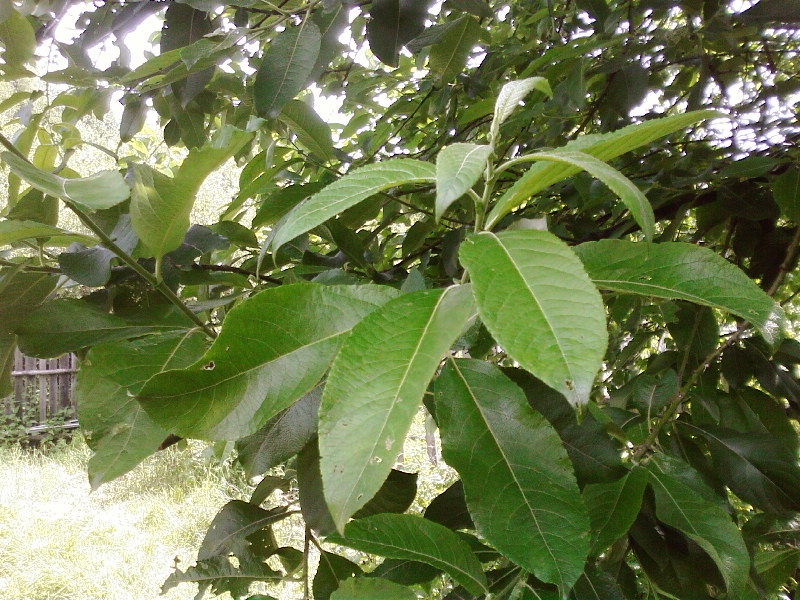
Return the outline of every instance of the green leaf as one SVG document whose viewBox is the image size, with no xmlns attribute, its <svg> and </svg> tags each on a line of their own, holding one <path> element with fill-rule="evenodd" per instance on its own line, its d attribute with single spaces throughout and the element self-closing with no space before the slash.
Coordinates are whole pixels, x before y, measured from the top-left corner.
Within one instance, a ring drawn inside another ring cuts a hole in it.
<svg viewBox="0 0 800 600">
<path fill-rule="evenodd" d="M 462 480 L 458 480 L 432 500 L 424 512 L 425 518 L 454 530 L 459 529 L 474 529 L 474 525 L 466 504 Z"/>
<path fill-rule="evenodd" d="M 72 245 L 70 251 L 61 253 L 58 258 L 59 266 L 64 274 L 74 281 L 90 287 L 104 286 L 111 276 L 111 262 L 116 256 L 113 252 L 100 245 L 89 248 L 79 245 L 73 249 Z"/>
<path fill-rule="evenodd" d="M 436 220 L 440 219 L 450 205 L 457 200 L 475 185 L 486 167 L 493 150 L 491 146 L 463 143 L 457 143 L 446 147 L 438 153 L 436 165 Z"/>
<path fill-rule="evenodd" d="M 189 368 L 168 372 L 154 377 L 142 390 L 139 399 L 152 419 L 182 436 L 206 439 L 236 439 L 255 432 L 268 420 L 306 394 L 316 385 L 330 365 L 344 338 L 353 326 L 397 293 L 388 288 L 376 286 L 326 286 L 315 284 L 294 284 L 266 290 L 239 304 L 228 313 L 219 336 L 204 357 Z"/>
<path fill-rule="evenodd" d="M 778 592 L 781 588 L 800 566 L 800 549 L 794 548 L 775 550 L 757 550 L 753 560 L 754 567 L 764 585 L 764 591 L 773 594 Z"/>
<path fill-rule="evenodd" d="M 619 240 L 603 240 L 579 245 L 574 249 L 583 262 L 589 275 L 598 287 L 615 291 L 664 298 L 684 300 L 724 310 L 747 320 L 757 326 L 771 344 L 780 338 L 783 320 L 783 312 L 778 304 L 741 270 L 710 249 L 687 243 L 675 242 L 652 244 Z"/>
<path fill-rule="evenodd" d="M 524 98 L 533 90 L 538 90 L 552 99 L 553 95 L 549 82 L 544 77 L 532 77 L 524 79 L 508 82 L 502 87 L 495 104 L 494 113 L 490 136 L 494 143 L 498 142 L 499 129 L 503 122 L 508 119 Z"/>
<path fill-rule="evenodd" d="M 363 507 L 355 513 L 354 518 L 361 518 L 383 513 L 404 513 L 410 508 L 417 494 L 417 474 L 392 469 L 384 483 L 372 499 Z"/>
<path fill-rule="evenodd" d="M 33 221 L 7 220 L 9 221 L 0 221 L 0 246 L 13 244 L 19 241 L 36 238 L 50 238 L 48 245 L 68 245 L 74 242 L 81 242 L 91 244 L 96 244 L 97 240 L 87 235 L 66 231 L 57 227 Z"/>
<path fill-rule="evenodd" d="M 321 552 L 319 564 L 313 580 L 313 594 L 315 600 L 328 600 L 333 592 L 340 586 L 340 582 L 345 581 L 355 575 L 359 575 L 363 572 L 358 565 L 341 556 L 327 552 Z"/>
<path fill-rule="evenodd" d="M 296 461 L 299 502 L 305 524 L 318 535 L 325 536 L 335 531 L 335 526 L 324 499 L 322 481 L 320 471 L 320 460 L 317 439 L 312 439 L 299 453 Z"/>
<path fill-rule="evenodd" d="M 655 219 L 652 207 L 646 197 L 633 182 L 605 162 L 583 152 L 578 151 L 557 150 L 550 152 L 539 152 L 528 155 L 531 160 L 570 164 L 586 171 L 607 185 L 611 191 L 618 195 L 642 229 L 646 239 L 651 242 L 655 232 Z"/>
<path fill-rule="evenodd" d="M 278 229 L 270 244 L 272 249 L 276 250 L 289 241 L 321 224 L 372 195 L 392 187 L 410 183 L 424 183 L 436 181 L 435 167 L 429 163 L 412 159 L 394 159 L 365 166 L 348 173 L 344 176 L 290 211 L 286 216 L 284 225 Z"/>
<path fill-rule="evenodd" d="M 82 300 L 74 299 L 58 299 L 46 303 L 34 311 L 27 314 L 15 330 L 21 351 L 30 356 L 45 358 L 54 357 L 100 343 L 171 330 L 184 330 L 188 328 L 174 323 L 166 323 L 131 321 L 104 311 Z"/>
<path fill-rule="evenodd" d="M 203 560 L 198 560 L 197 564 L 183 571 L 177 569 L 167 578 L 162 587 L 162 594 L 181 583 L 197 583 L 203 592 L 210 587 L 212 592 L 216 595 L 231 591 L 244 594 L 252 583 L 268 581 L 278 582 L 281 578 L 281 573 L 273 569 L 267 563 L 250 561 L 234 565 L 228 556 L 220 555 Z"/>
<path fill-rule="evenodd" d="M 0 22 L 0 42 L 4 46 L 3 58 L 4 64 L 3 69 L 7 75 L 16 76 L 30 73 L 23 66 L 34 59 L 37 42 L 34 30 L 29 20 L 17 12 L 11 4 L 10 14 Z"/>
<path fill-rule="evenodd" d="M 475 313 L 469 286 L 454 286 L 443 290 L 424 290 L 404 295 L 389 302 L 359 323 L 344 344 L 332 367 L 325 389 L 320 410 L 319 436 L 322 473 L 326 499 L 337 527 L 341 531 L 348 519 L 374 496 L 388 475 L 403 445 L 406 434 L 419 407 L 428 384 L 441 360 Z"/>
<path fill-rule="evenodd" d="M 373 0 L 370 10 L 370 19 L 367 25 L 367 40 L 373 54 L 386 65 L 393 67 L 397 67 L 399 63 L 399 51 L 406 44 L 424 31 L 429 2 L 425 0 Z"/>
<path fill-rule="evenodd" d="M 241 500 L 232 500 L 225 505 L 214 518 L 198 551 L 198 560 L 206 560 L 215 556 L 234 554 L 245 554 L 249 543 L 247 537 L 289 516 L 284 507 L 267 510 Z"/>
<path fill-rule="evenodd" d="M 468 58 L 478 40 L 480 29 L 477 20 L 470 16 L 466 15 L 458 19 L 457 24 L 447 31 L 440 42 L 436 43 L 430 50 L 430 69 L 438 75 L 438 83 L 443 84 L 451 83 L 464 68 Z"/>
<path fill-rule="evenodd" d="M 589 511 L 592 535 L 591 554 L 597 557 L 619 538 L 626 534 L 638 515 L 642 502 L 644 492 L 648 482 L 648 473 L 645 469 L 635 468 L 616 482 L 585 485 L 582 496 Z"/>
<path fill-rule="evenodd" d="M 608 161 L 627 152 L 650 143 L 655 140 L 687 127 L 701 120 L 721 116 L 718 112 L 711 110 L 702 110 L 652 120 L 629 126 L 614 132 L 582 136 L 566 144 L 561 150 L 582 152 L 589 154 L 602 161 Z M 502 196 L 487 218 L 487 228 L 492 228 L 500 219 L 533 195 L 579 172 L 581 168 L 562 163 L 535 165 Z"/>
<path fill-rule="evenodd" d="M 302 450 L 317 433 L 318 410 L 322 394 L 322 387 L 316 387 L 291 406 L 268 421 L 263 427 L 253 434 L 237 441 L 236 445 L 238 461 L 244 466 L 247 477 L 253 477 L 263 473 L 287 460 Z"/>
<path fill-rule="evenodd" d="M 435 384 L 436 412 L 441 430 L 443 457 L 461 476 L 469 510 L 479 533 L 503 554 L 541 580 L 557 584 L 565 594 L 581 575 L 589 549 L 589 519 L 578 488 L 570 461 L 555 430 L 542 416 L 531 409 L 522 391 L 495 367 L 483 360 L 450 360 Z"/>
<path fill-rule="evenodd" d="M 780 207 L 784 215 L 787 219 L 796 223 L 800 223 L 800 167 L 794 166 L 784 172 L 773 181 L 773 191 L 774 199 Z"/>
<path fill-rule="evenodd" d="M 715 472 L 720 479 L 738 496 L 759 509 L 781 516 L 787 516 L 800 511 L 800 470 L 796 456 L 771 434 L 751 433 L 744 434 L 719 428 L 706 427 L 701 429 L 687 423 L 683 425 L 704 436 L 709 444 Z"/>
<path fill-rule="evenodd" d="M 323 188 L 325 184 L 317 183 L 299 185 L 292 185 L 265 193 L 264 198 L 252 222 L 252 227 L 257 228 L 268 225 L 272 225 L 278 221 L 300 202 Z"/>
<path fill-rule="evenodd" d="M 331 600 L 417 600 L 416 594 L 409 588 L 387 580 L 377 578 L 362 577 L 349 579 L 343 582 L 337 590 L 330 596 Z"/>
<path fill-rule="evenodd" d="M 272 119 L 278 117 L 284 106 L 306 87 L 320 51 L 321 35 L 318 26 L 309 19 L 305 19 L 300 26 L 288 28 L 276 36 L 265 53 L 261 64 L 256 74 L 253 92 L 256 111 L 260 116 Z"/>
<path fill-rule="evenodd" d="M 88 177 L 69 179 L 41 170 L 26 160 L 9 152 L 1 152 L 0 156 L 14 173 L 33 187 L 49 195 L 73 202 L 89 210 L 98 210 L 112 207 L 126 200 L 130 195 L 130 190 L 121 174 L 117 171 L 110 170 L 102 171 Z"/>
<path fill-rule="evenodd" d="M 344 545 L 357 550 L 391 558 L 404 559 L 422 562 L 436 567 L 449 574 L 452 578 L 474 594 L 486 593 L 487 583 L 480 564 L 468 545 L 454 533 L 442 526 L 417 516 L 407 515 L 384 514 L 369 517 L 350 522 L 345 529 L 344 536 L 334 535 L 328 536 L 327 541 Z"/>
<path fill-rule="evenodd" d="M 283 108 L 279 117 L 297 137 L 298 141 L 304 148 L 326 160 L 332 160 L 334 148 L 330 128 L 309 105 L 302 101 L 296 100 L 291 100 Z"/>
<path fill-rule="evenodd" d="M 575 406 L 586 403 L 607 346 L 605 310 L 599 293 L 591 282 L 571 249 L 548 231 L 525 230 L 503 232 L 498 234 L 486 232 L 468 238 L 461 246 L 460 256 L 474 283 L 474 291 L 482 321 L 511 357 L 546 384 L 562 394 Z"/>
<path fill-rule="evenodd" d="M 749 578 L 750 557 L 739 530 L 725 511 L 717 505 L 707 500 L 677 478 L 666 472 L 658 462 L 651 462 L 647 467 L 656 502 L 656 515 L 660 521 L 679 530 L 699 545 L 708 554 L 718 567 L 725 581 L 730 597 L 737 597 L 743 590 Z"/>
<path fill-rule="evenodd" d="M 203 147 L 192 149 L 177 171 L 173 179 L 145 165 L 134 165 L 134 184 L 130 211 L 133 227 L 141 240 L 156 257 L 160 257 L 180 246 L 189 227 L 189 218 L 198 190 L 205 179 L 245 145 L 254 134 L 228 126 L 221 128 L 213 141 Z"/>
<path fill-rule="evenodd" d="M 131 470 L 145 458 L 157 450 L 168 434 L 166 430 L 151 421 L 134 398 L 146 381 L 155 374 L 167 369 L 187 366 L 195 361 L 205 351 L 205 337 L 202 332 L 190 330 L 149 336 L 137 340 L 111 342 L 95 345 L 81 364 L 76 391 L 76 397 L 82 432 L 95 452 L 88 464 L 89 479 L 93 489 Z"/>
</svg>

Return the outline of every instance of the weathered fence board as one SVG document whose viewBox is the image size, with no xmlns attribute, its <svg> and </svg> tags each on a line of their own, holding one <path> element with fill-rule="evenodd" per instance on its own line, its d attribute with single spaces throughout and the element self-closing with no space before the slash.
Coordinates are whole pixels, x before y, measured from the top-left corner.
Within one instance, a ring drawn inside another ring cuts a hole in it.
<svg viewBox="0 0 800 600">
<path fill-rule="evenodd" d="M 34 407 L 38 407 L 38 424 L 44 425 L 54 418 L 65 421 L 76 418 L 76 405 L 74 392 L 77 368 L 77 357 L 71 353 L 55 359 L 39 359 L 26 356 L 17 350 L 12 375 L 14 382 L 14 394 L 2 400 L 5 414 L 22 414 Z"/>
</svg>

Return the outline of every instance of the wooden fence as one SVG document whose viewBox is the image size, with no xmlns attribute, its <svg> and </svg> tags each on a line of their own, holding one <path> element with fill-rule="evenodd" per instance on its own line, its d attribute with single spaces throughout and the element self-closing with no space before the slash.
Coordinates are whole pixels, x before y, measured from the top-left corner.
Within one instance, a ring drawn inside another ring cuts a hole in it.
<svg viewBox="0 0 800 600">
<path fill-rule="evenodd" d="M 15 413 L 22 417 L 26 415 L 30 417 L 32 411 L 38 424 L 32 427 L 32 431 L 47 428 L 48 424 L 54 420 L 64 424 L 60 426 L 77 427 L 77 420 L 75 386 L 77 367 L 77 357 L 71 353 L 56 359 L 38 359 L 26 356 L 17 350 L 12 374 L 14 385 L 14 394 L 2 400 L 4 413 L 8 415 Z"/>
</svg>

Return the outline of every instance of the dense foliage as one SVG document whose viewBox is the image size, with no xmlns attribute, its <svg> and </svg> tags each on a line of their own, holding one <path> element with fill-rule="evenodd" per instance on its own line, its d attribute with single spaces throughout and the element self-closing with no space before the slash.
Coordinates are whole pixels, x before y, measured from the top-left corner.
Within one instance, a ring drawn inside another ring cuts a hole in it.
<svg viewBox="0 0 800 600">
<path fill-rule="evenodd" d="M 9 168 L 0 295 L 2 353 L 50 357 L 74 350 L 83 358 L 78 383 L 80 422 L 94 452 L 88 474 L 96 488 L 180 437 L 233 442 L 248 476 L 266 476 L 249 501 L 231 501 L 216 517 L 191 568 L 174 572 L 165 586 L 186 582 L 243 599 L 254 581 L 302 581 L 316 600 L 374 598 L 750 599 L 795 597 L 800 554 L 798 437 L 800 344 L 792 338 L 800 216 L 797 121 L 800 7 L 795 1 L 655 0 L 446 0 L 238 0 L 130 1 L 2 0 L 0 9 L 3 79 L 18 86 L 0 104 L 14 118 L 4 126 L 2 162 Z M 419 515 L 405 514 L 416 495 L 416 476 L 392 469 L 413 420 L 423 405 L 439 426 L 444 458 L 461 476 Z M 80 128 L 122 101 L 118 138 L 98 147 L 115 161 L 115 169 L 79 174 L 69 165 L 85 145 Z M 238 186 L 217 222 L 204 227 L 189 222 L 197 191 L 232 159 L 242 168 Z M 270 527 L 300 510 L 307 526 L 304 548 L 284 546 Z M 154 53 L 132 66 L 132 41 L 157 19 Z M 299 503 L 276 507 L 269 496 L 287 484 L 299 487 Z M 345 547 L 386 559 L 369 573 Z M 58 228 L 64 209 L 78 215 L 85 231 Z M 72 20 L 78 35 L 66 42 L 59 29 Z M 322 553 L 312 582 L 308 557 Z"/>
</svg>

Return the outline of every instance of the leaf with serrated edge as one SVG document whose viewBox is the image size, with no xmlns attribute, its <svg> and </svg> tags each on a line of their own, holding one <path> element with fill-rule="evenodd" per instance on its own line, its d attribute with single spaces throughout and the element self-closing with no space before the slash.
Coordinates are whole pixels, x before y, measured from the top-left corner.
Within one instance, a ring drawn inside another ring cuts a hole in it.
<svg viewBox="0 0 800 600">
<path fill-rule="evenodd" d="M 335 535 L 328 536 L 327 541 L 347 546 L 354 549 L 390 558 L 405 559 L 423 562 L 439 568 L 475 595 L 487 592 L 487 583 L 480 563 L 467 544 L 454 533 L 443 526 L 413 515 L 380 514 L 350 522 L 345 529 L 343 536 Z"/>
<path fill-rule="evenodd" d="M 450 205 L 468 191 L 477 182 L 484 170 L 492 150 L 491 146 L 463 143 L 458 143 L 446 147 L 438 153 L 436 165 L 436 221 L 440 219 Z"/>
<path fill-rule="evenodd" d="M 495 104 L 494 115 L 491 130 L 491 138 L 496 141 L 499 133 L 499 127 L 513 112 L 517 108 L 519 104 L 529 93 L 535 89 L 552 98 L 553 94 L 548 81 L 542 77 L 532 77 L 521 80 L 513 81 L 507 83 L 502 87 Z"/>
<path fill-rule="evenodd" d="M 756 325 L 769 343 L 775 343 L 781 336 L 784 315 L 781 307 L 740 269 L 709 249 L 683 242 L 672 242 L 653 244 L 620 240 L 603 240 L 579 245 L 573 248 L 584 264 L 590 277 L 599 288 L 654 297 L 684 300 L 724 310 L 741 317 Z"/>
<path fill-rule="evenodd" d="M 571 164 L 584 170 L 602 182 L 623 201 L 641 228 L 647 240 L 651 241 L 655 232 L 655 219 L 652 207 L 646 197 L 637 186 L 620 172 L 604 162 L 588 154 L 578 151 L 565 151 L 557 150 L 550 152 L 539 152 L 529 155 L 530 160 Z"/>
<path fill-rule="evenodd" d="M 153 420 L 181 436 L 207 439 L 237 439 L 254 432 L 268 420 L 312 389 L 324 375 L 346 335 L 356 323 L 396 294 L 394 290 L 381 286 L 326 286 L 315 284 L 295 284 L 266 290 L 243 302 L 229 312 L 219 336 L 204 357 L 189 368 L 165 372 L 151 379 L 140 393 L 139 400 Z"/>
<path fill-rule="evenodd" d="M 726 583 L 729 597 L 734 598 L 743 590 L 749 578 L 750 558 L 740 531 L 723 509 L 707 500 L 676 478 L 664 471 L 656 461 L 647 465 L 656 503 L 656 515 L 660 521 L 681 531 L 698 544 L 712 559 L 719 569 Z"/>
<path fill-rule="evenodd" d="M 271 248 L 275 251 L 289 241 L 321 224 L 372 195 L 392 187 L 410 183 L 427 183 L 436 181 L 435 166 L 429 163 L 412 159 L 393 159 L 362 167 L 347 174 L 294 208 L 286 216 L 283 224 L 276 232 L 270 243 Z"/>
<path fill-rule="evenodd" d="M 635 520 L 640 510 L 643 496 L 648 480 L 648 473 L 645 469 L 636 468 L 615 482 L 586 485 L 583 490 L 583 496 L 588 509 L 591 522 L 592 539 L 592 555 L 597 556 L 619 538 L 626 534 L 628 530 Z"/>
<path fill-rule="evenodd" d="M 722 113 L 712 110 L 702 110 L 652 120 L 629 126 L 613 132 L 582 136 L 568 143 L 558 150 L 572 151 L 576 150 L 589 154 L 602 161 L 607 161 L 702 120 L 717 117 L 723 117 Z M 561 163 L 542 164 L 535 165 L 509 189 L 502 196 L 487 217 L 487 229 L 491 229 L 500 219 L 533 195 L 556 183 L 580 172 L 580 167 Z"/>
<path fill-rule="evenodd" d="M 586 274 L 579 260 L 568 246 L 549 232 L 530 230 L 495 233 L 485 232 L 468 238 L 461 246 L 460 256 L 471 277 L 481 319 L 497 341 L 514 360 L 549 386 L 561 393 L 575 406 L 586 403 L 607 346 L 607 335 L 604 306 L 599 293 Z"/>
<path fill-rule="evenodd" d="M 403 446 L 405 437 L 429 383 L 441 359 L 456 340 L 475 313 L 470 286 L 454 286 L 443 290 L 423 290 L 404 295 L 388 303 L 358 324 L 344 344 L 332 367 L 324 392 L 320 409 L 319 442 L 325 496 L 337 527 L 341 531 L 348 519 L 371 499 L 383 484 Z"/>
<path fill-rule="evenodd" d="M 435 384 L 436 412 L 441 430 L 443 457 L 461 476 L 470 513 L 480 534 L 505 556 L 543 581 L 557 584 L 565 594 L 582 574 L 589 548 L 589 520 L 570 461 L 557 433 L 544 417 L 530 407 L 522 390 L 492 365 L 483 360 L 450 360 Z"/>
</svg>

